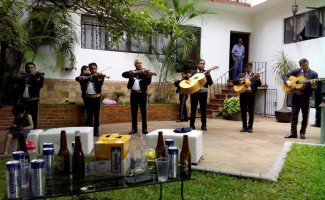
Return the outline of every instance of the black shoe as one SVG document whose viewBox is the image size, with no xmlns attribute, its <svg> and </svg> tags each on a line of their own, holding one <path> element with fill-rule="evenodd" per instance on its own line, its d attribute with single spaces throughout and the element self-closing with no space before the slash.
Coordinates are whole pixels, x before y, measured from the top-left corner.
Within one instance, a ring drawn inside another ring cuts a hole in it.
<svg viewBox="0 0 325 200">
<path fill-rule="evenodd" d="M 144 134 L 148 134 L 148 133 L 147 129 L 142 129 L 142 133 Z"/>
<path fill-rule="evenodd" d="M 247 128 L 243 128 L 239 131 L 242 132 L 247 132 Z"/>
<path fill-rule="evenodd" d="M 188 119 L 184 119 L 183 122 L 188 122 Z"/>
<path fill-rule="evenodd" d="M 301 133 L 300 136 L 301 139 L 306 139 L 306 138 L 304 133 Z"/>
<path fill-rule="evenodd" d="M 286 138 L 297 138 L 297 134 L 295 133 L 291 133 L 288 135 L 283 137 Z"/>
<path fill-rule="evenodd" d="M 190 129 L 191 127 L 194 131 L 195 130 L 195 126 L 194 125 L 190 125 Z"/>
<path fill-rule="evenodd" d="M 201 126 L 201 130 L 202 130 L 206 131 L 207 129 L 207 127 L 205 126 Z"/>
<path fill-rule="evenodd" d="M 253 132 L 251 128 L 248 128 L 247 131 L 248 133 L 252 133 Z"/>
<path fill-rule="evenodd" d="M 99 135 L 100 137 L 99 132 L 95 132 L 94 135 L 95 137 L 99 137 Z"/>
<path fill-rule="evenodd" d="M 137 130 L 133 129 L 129 132 L 130 135 L 133 134 L 137 133 Z"/>
<path fill-rule="evenodd" d="M 184 121 L 183 120 L 178 120 L 175 122 L 179 123 Z"/>
</svg>

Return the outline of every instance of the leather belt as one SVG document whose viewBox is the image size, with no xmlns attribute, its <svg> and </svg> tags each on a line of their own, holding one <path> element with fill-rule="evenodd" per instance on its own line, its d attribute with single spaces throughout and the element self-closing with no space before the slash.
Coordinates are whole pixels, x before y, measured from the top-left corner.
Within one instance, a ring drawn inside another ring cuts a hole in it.
<svg viewBox="0 0 325 200">
<path fill-rule="evenodd" d="M 37 100 L 40 98 L 38 97 L 28 97 L 30 98 L 21 97 L 22 100 L 27 101 L 32 101 Z"/>
<path fill-rule="evenodd" d="M 100 94 L 85 94 L 85 97 L 90 98 L 96 98 L 100 97 Z"/>
<path fill-rule="evenodd" d="M 253 93 L 253 91 L 251 90 L 246 90 L 245 93 Z"/>
<path fill-rule="evenodd" d="M 131 93 L 146 93 L 146 91 L 142 90 L 131 90 Z"/>
</svg>

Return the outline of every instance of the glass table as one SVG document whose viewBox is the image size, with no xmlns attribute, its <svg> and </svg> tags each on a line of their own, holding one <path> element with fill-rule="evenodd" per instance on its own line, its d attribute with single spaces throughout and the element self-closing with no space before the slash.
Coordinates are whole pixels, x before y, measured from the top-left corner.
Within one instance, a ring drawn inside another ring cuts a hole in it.
<svg viewBox="0 0 325 200">
<path fill-rule="evenodd" d="M 181 182 L 181 197 L 183 200 L 183 181 L 194 180 L 194 178 L 182 179 L 181 178 L 169 179 L 164 182 L 158 182 L 156 173 L 148 173 L 140 175 L 131 175 L 127 173 L 125 176 L 97 176 L 93 175 L 91 176 L 87 176 L 81 180 L 73 180 L 72 175 L 68 176 L 63 176 L 55 175 L 53 179 L 46 180 L 45 189 L 45 195 L 40 197 L 36 197 L 32 196 L 29 188 L 22 191 L 22 199 L 40 199 L 45 198 L 65 196 L 92 193 L 96 192 L 113 190 L 130 188 L 137 187 L 160 184 L 160 200 L 162 197 L 162 184 L 170 183 L 175 182 Z M 144 179 L 147 181 L 140 181 Z M 129 168 L 128 172 L 131 170 Z"/>
</svg>

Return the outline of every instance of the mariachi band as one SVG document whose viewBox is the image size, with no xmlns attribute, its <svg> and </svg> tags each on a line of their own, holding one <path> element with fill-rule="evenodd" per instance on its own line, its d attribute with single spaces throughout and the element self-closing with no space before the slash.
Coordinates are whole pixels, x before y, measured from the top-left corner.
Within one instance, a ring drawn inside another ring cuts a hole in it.
<svg viewBox="0 0 325 200">
<path fill-rule="evenodd" d="M 195 70 L 183 72 L 181 80 L 174 79 L 174 83 L 179 94 L 180 105 L 179 110 L 179 118 L 176 122 L 184 122 L 188 121 L 186 101 L 190 94 L 191 103 L 190 128 L 195 129 L 196 112 L 198 104 L 200 104 L 201 118 L 201 130 L 207 130 L 206 117 L 206 109 L 208 93 L 208 86 L 213 84 L 210 71 L 220 68 L 216 66 L 205 71 L 205 61 L 200 59 Z M 141 59 L 136 59 L 134 63 L 135 69 L 130 70 L 122 73 L 122 77 L 127 78 L 128 80 L 127 88 L 130 89 L 130 96 L 132 123 L 130 134 L 138 133 L 137 118 L 137 111 L 139 106 L 142 117 L 142 127 L 141 132 L 147 135 L 147 104 L 148 102 L 147 89 L 151 82 L 152 76 L 157 75 L 153 72 L 143 68 Z M 82 92 L 82 97 L 85 107 L 85 125 L 94 127 L 94 136 L 99 137 L 99 122 L 101 89 L 106 75 L 98 71 L 97 63 L 91 63 L 87 66 L 82 66 L 80 75 L 75 80 L 79 82 Z M 291 133 L 285 138 L 297 138 L 297 117 L 300 109 L 302 109 L 303 115 L 303 120 L 302 127 L 300 131 L 300 138 L 304 140 L 308 114 L 306 114 L 310 104 L 305 103 L 309 101 L 312 90 L 315 90 L 316 86 L 317 73 L 309 69 L 309 64 L 307 59 L 301 59 L 299 62 L 300 68 L 282 76 L 286 87 L 293 87 L 290 81 L 290 77 L 303 77 L 309 81 L 303 84 L 307 86 L 302 90 L 294 88 L 293 90 L 295 102 L 301 101 L 293 110 Z M 37 129 L 37 120 L 40 90 L 44 84 L 44 73 L 37 71 L 34 63 L 28 62 L 25 67 L 26 74 L 13 74 L 13 80 L 19 84 L 20 103 L 23 103 L 27 111 L 31 115 L 33 122 L 33 128 Z M 243 124 L 240 132 L 245 132 L 252 133 L 253 129 L 255 98 L 257 89 L 261 84 L 259 76 L 260 72 L 252 73 L 252 63 L 249 62 L 244 68 L 245 72 L 240 74 L 233 82 L 235 87 L 244 88 L 239 93 L 242 120 Z M 250 113 L 247 125 L 246 112 Z M 248 87 L 246 83 L 250 84 Z"/>
</svg>

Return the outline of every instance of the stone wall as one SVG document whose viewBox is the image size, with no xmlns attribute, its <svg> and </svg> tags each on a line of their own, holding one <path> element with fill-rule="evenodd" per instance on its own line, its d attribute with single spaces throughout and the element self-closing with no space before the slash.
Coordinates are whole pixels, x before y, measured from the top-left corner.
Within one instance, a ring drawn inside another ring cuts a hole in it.
<svg viewBox="0 0 325 200">
<path fill-rule="evenodd" d="M 51 79 L 45 79 L 44 85 L 40 93 L 40 104 L 62 104 L 67 102 L 65 101 L 80 103 L 82 104 L 81 91 L 79 83 L 73 80 Z M 105 81 L 102 87 L 102 95 L 107 98 L 114 100 L 117 98 L 114 94 L 115 91 L 124 92 L 125 96 L 119 98 L 118 101 L 123 103 L 130 102 L 130 92 L 127 88 L 127 81 L 115 81 L 105 80 Z M 149 101 L 154 102 L 155 95 L 157 92 L 157 83 L 151 83 L 148 89 L 148 93 L 150 96 Z M 178 95 L 175 95 L 170 102 L 178 103 Z M 168 88 L 172 90 L 176 90 L 175 86 L 169 83 Z"/>
</svg>

